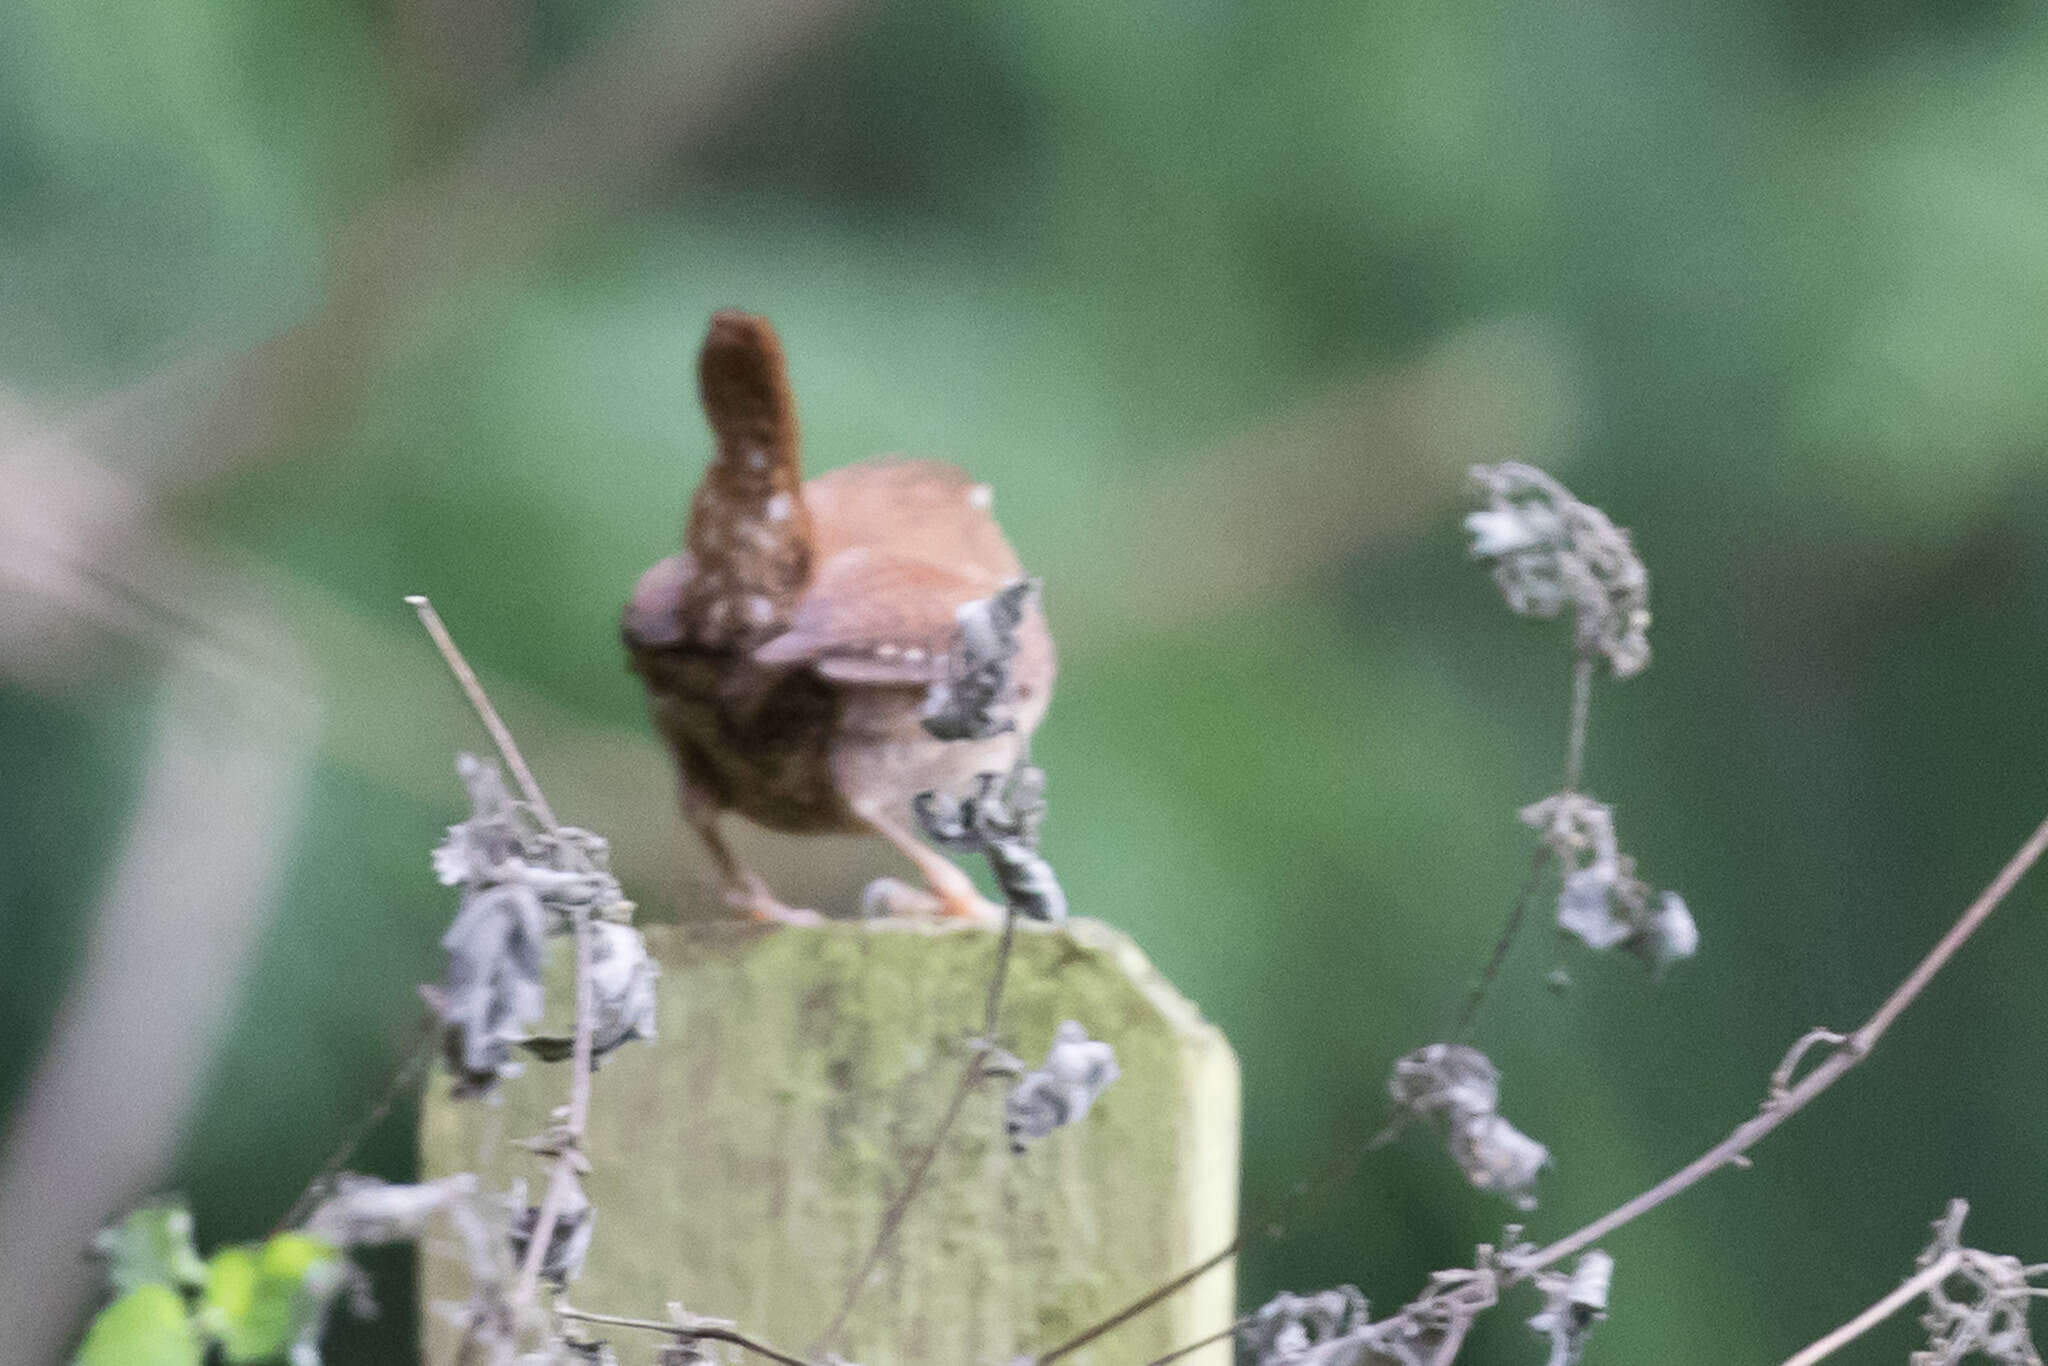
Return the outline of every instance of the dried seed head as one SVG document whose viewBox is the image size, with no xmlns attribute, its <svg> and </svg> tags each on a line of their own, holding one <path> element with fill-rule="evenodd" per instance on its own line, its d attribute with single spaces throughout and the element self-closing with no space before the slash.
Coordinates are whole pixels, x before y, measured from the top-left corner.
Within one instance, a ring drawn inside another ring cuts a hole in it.
<svg viewBox="0 0 2048 1366">
<path fill-rule="evenodd" d="M 1474 1188 L 1499 1194 L 1523 1210 L 1535 1207 L 1534 1184 L 1542 1169 L 1551 1162 L 1548 1148 L 1518 1130 L 1498 1114 L 1499 1070 L 1482 1054 L 1466 1045 L 1437 1043 L 1398 1059 L 1387 1083 L 1391 1097 L 1401 1109 L 1444 1126 L 1449 1153 Z"/>
<path fill-rule="evenodd" d="M 1620 851 L 1615 833 L 1612 808 L 1578 792 L 1561 792 L 1523 809 L 1520 820 L 1537 829 L 1564 869 L 1557 906 L 1557 925 L 1596 950 L 1619 948 L 1640 957 L 1659 980 L 1673 962 L 1693 956 L 1699 945 L 1698 929 L 1683 898 L 1673 891 L 1656 891 L 1635 874 L 1635 861 Z"/>
<path fill-rule="evenodd" d="M 1593 1327 L 1606 1318 L 1613 1271 L 1613 1257 L 1595 1248 L 1581 1255 L 1569 1276 L 1549 1271 L 1536 1274 L 1535 1281 L 1546 1297 L 1543 1309 L 1527 1321 L 1530 1328 L 1550 1341 L 1550 1353 L 1545 1366 L 1577 1366 Z"/>
<path fill-rule="evenodd" d="M 354 1173 L 342 1173 L 334 1179 L 331 1194 L 318 1205 L 303 1225 L 304 1232 L 341 1249 L 418 1240 L 424 1233 L 429 1219 L 476 1195 L 477 1177 L 470 1172 L 417 1184 L 397 1184 Z"/>
<path fill-rule="evenodd" d="M 1005 1126 L 1014 1153 L 1022 1154 L 1030 1143 L 1083 1118 L 1103 1091 L 1120 1076 L 1112 1045 L 1091 1039 L 1079 1023 L 1069 1020 L 1058 1026 L 1044 1066 L 1024 1074 L 1012 1088 L 1005 1102 Z"/>
<path fill-rule="evenodd" d="M 558 1215 L 539 1266 L 540 1276 L 559 1288 L 580 1275 L 593 1239 L 595 1210 L 579 1184 L 572 1179 L 569 1204 Z M 541 1207 L 524 1204 L 513 1210 L 509 1234 L 514 1260 L 522 1263 L 540 1220 Z M 523 1202 L 523 1189 L 517 1196 Z"/>
<path fill-rule="evenodd" d="M 647 951 L 643 934 L 631 926 L 605 921 L 592 922 L 591 980 L 595 1010 L 592 1034 L 593 1068 L 607 1055 L 631 1040 L 655 1040 L 656 989 L 659 967 Z M 519 1041 L 526 1051 L 548 1062 L 564 1061 L 573 1055 L 574 1036 L 530 1036 Z"/>
<path fill-rule="evenodd" d="M 1924 1268 L 1949 1255 L 1958 1259 L 1956 1272 L 1927 1291 L 1928 1308 L 1920 1322 L 1929 1335 L 1928 1347 L 1909 1356 L 1910 1366 L 1954 1366 L 1977 1353 L 2007 1366 L 2039 1366 L 2041 1361 L 2027 1322 L 2031 1300 L 2048 1293 L 2048 1287 L 2035 1286 L 2033 1279 L 2048 1274 L 2048 1265 L 2025 1266 L 2018 1258 L 1962 1247 L 1961 1227 L 1969 1208 L 1964 1200 L 1952 1200 L 1942 1218 L 1934 1222 L 1935 1239 L 1920 1255 L 1917 1265 Z M 1951 1294 L 1950 1288 L 1960 1282 L 1961 1294 Z"/>
<path fill-rule="evenodd" d="M 1534 1209 L 1537 1203 L 1534 1187 L 1541 1170 L 1552 1162 L 1548 1147 L 1523 1133 L 1496 1112 L 1467 1117 L 1449 1127 L 1448 1146 L 1451 1156 L 1475 1188 L 1500 1195 L 1520 1210 Z"/>
<path fill-rule="evenodd" d="M 991 772 L 978 775 L 975 792 L 955 802 L 935 792 L 920 793 L 913 801 L 913 811 L 924 834 L 942 847 L 957 852 L 983 854 L 1005 900 L 1013 913 L 1054 924 L 1066 920 L 1068 908 L 1065 893 L 1052 867 L 1037 850 L 1038 834 L 1046 811 L 1044 772 L 1022 761 L 1009 775 Z"/>
<path fill-rule="evenodd" d="M 1357 1336 L 1369 1326 L 1368 1303 L 1356 1286 L 1344 1285 L 1304 1296 L 1283 1292 L 1258 1309 L 1238 1334 L 1244 1357 L 1256 1366 L 1317 1366 L 1349 1359 L 1340 1348 L 1356 1341 L 1362 1358 L 1363 1344 Z"/>
<path fill-rule="evenodd" d="M 1494 577 L 1512 611 L 1518 614 L 1552 619 L 1569 607 L 1574 611 L 1576 644 L 1582 652 L 1603 654 L 1617 678 L 1629 677 L 1648 666 L 1648 575 L 1625 530 L 1617 527 L 1598 508 L 1580 502 L 1556 480 L 1535 467 L 1511 462 L 1495 466 L 1474 466 L 1471 476 L 1488 505 L 1464 519 L 1473 557 L 1494 560 Z"/>
<path fill-rule="evenodd" d="M 1017 634 L 1040 588 L 1036 579 L 1019 579 L 990 596 L 965 603 L 957 610 L 958 644 L 949 652 L 947 675 L 929 687 L 921 714 L 923 727 L 940 740 L 985 739 L 1014 730 L 1014 660 L 1020 648 Z"/>
<path fill-rule="evenodd" d="M 512 1049 L 529 1043 L 528 1029 L 543 1015 L 542 946 L 546 935 L 569 932 L 579 911 L 595 917 L 623 917 L 632 909 L 608 868 L 609 844 L 599 836 L 572 827 L 542 828 L 527 805 L 511 798 L 495 765 L 463 753 L 456 762 L 473 804 L 470 819 L 453 827 L 434 853 L 434 867 L 441 882 L 462 887 L 460 910 L 441 942 L 447 957 L 442 983 L 420 991 L 444 1024 L 444 1051 L 456 1076 L 456 1096 L 482 1095 L 515 1070 Z M 594 918 L 600 969 L 600 1021 L 610 1048 L 632 1037 L 652 1037 L 652 966 L 635 931 Z"/>
<path fill-rule="evenodd" d="M 1422 1117 L 1434 1119 L 1446 1114 L 1492 1112 L 1498 1105 L 1499 1070 L 1477 1049 L 1458 1044 L 1436 1043 L 1396 1061 L 1389 1082 L 1389 1091 L 1396 1104 Z"/>
</svg>

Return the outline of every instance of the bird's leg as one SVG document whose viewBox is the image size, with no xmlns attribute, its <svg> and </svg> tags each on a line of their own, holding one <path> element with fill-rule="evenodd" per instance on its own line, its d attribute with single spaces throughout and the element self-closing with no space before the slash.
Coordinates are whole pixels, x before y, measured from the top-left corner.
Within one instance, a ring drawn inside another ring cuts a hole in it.
<svg viewBox="0 0 2048 1366">
<path fill-rule="evenodd" d="M 984 924 L 1000 924 L 1005 913 L 1002 907 L 982 896 L 968 875 L 947 859 L 921 842 L 905 828 L 873 806 L 861 806 L 857 812 L 871 828 L 901 851 L 916 867 L 929 886 L 932 912 L 942 917 L 971 919 Z M 898 884 L 901 892 L 913 891 Z"/>
<path fill-rule="evenodd" d="M 816 925 L 823 919 L 816 911 L 793 908 L 780 901 L 755 872 L 739 861 L 718 828 L 719 808 L 704 792 L 686 781 L 681 784 L 681 807 L 685 818 L 712 857 L 721 882 L 722 898 L 726 905 L 756 921 L 797 925 Z"/>
</svg>

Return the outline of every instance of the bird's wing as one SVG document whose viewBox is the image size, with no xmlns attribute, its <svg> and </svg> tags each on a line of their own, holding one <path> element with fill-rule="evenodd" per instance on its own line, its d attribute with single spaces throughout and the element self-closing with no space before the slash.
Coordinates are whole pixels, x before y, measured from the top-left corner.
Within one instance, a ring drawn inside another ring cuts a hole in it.
<svg viewBox="0 0 2048 1366">
<path fill-rule="evenodd" d="M 957 639 L 956 609 L 988 592 L 978 578 L 927 561 L 859 547 L 844 551 L 822 564 L 792 612 L 788 629 L 752 651 L 755 662 L 776 667 L 811 667 L 828 679 L 849 684 L 926 686 L 945 677 L 946 657 Z"/>
<path fill-rule="evenodd" d="M 804 485 L 803 498 L 812 518 L 815 563 L 821 564 L 848 550 L 861 548 L 944 566 L 983 583 L 982 595 L 1021 576 L 1021 568 L 992 515 L 992 491 L 959 468 L 939 461 L 890 457 L 842 467 L 812 478 Z"/>
<path fill-rule="evenodd" d="M 660 560 L 643 574 L 622 616 L 621 628 L 624 639 L 633 647 L 660 648 L 680 643 L 686 633 L 681 614 L 682 601 L 696 572 L 692 556 L 685 553 Z"/>
</svg>

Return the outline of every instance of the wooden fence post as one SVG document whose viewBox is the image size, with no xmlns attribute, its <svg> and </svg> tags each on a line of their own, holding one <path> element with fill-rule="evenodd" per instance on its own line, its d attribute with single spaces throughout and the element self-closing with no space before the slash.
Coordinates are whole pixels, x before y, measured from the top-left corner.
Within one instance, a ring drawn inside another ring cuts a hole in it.
<svg viewBox="0 0 2048 1366">
<path fill-rule="evenodd" d="M 660 1318 L 667 1302 L 728 1319 L 792 1352 L 806 1352 L 827 1327 L 909 1166 L 933 1134 L 979 1026 L 998 937 L 987 929 L 837 922 L 805 929 L 695 924 L 647 929 L 660 968 L 658 1041 L 621 1048 L 596 1077 L 587 1189 L 597 1210 L 593 1248 L 571 1300 L 585 1310 Z M 1013 1157 L 1002 1129 L 1003 1082 L 987 1082 L 972 1096 L 835 1348 L 861 1366 L 994 1366 L 1047 1347 L 1224 1246 L 1235 1232 L 1240 1088 L 1230 1046 L 1117 929 L 1078 919 L 1056 929 L 1020 924 L 1001 1015 L 1000 1042 L 1035 1067 L 1065 1018 L 1114 1045 L 1122 1074 L 1084 1119 Z M 534 1064 L 495 1103 L 451 1102 L 437 1080 L 422 1109 L 422 1176 L 477 1169 L 491 1189 L 540 1168 L 504 1140 L 540 1132 L 564 1091 L 559 1068 Z M 1234 1281 L 1228 1263 L 1138 1322 L 1069 1359 L 1076 1366 L 1133 1366 L 1223 1327 L 1234 1313 Z M 422 1254 L 422 1304 L 464 1298 L 463 1269 Z M 453 1328 L 423 1311 L 424 1361 L 447 1361 Z M 623 1363 L 650 1361 L 656 1343 L 613 1332 Z M 1187 1359 L 1199 1366 L 1228 1366 L 1225 1342 Z"/>
</svg>

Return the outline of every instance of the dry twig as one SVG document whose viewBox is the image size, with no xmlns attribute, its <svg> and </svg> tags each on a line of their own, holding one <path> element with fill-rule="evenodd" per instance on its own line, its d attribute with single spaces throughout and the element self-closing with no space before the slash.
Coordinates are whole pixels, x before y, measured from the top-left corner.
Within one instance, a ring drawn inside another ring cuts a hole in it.
<svg viewBox="0 0 2048 1366">
<path fill-rule="evenodd" d="M 670 1305 L 674 1317 L 667 1321 L 589 1312 L 558 1302 L 555 1312 L 562 1318 L 597 1325 L 624 1328 L 661 1334 L 685 1342 L 704 1340 L 727 1343 L 784 1366 L 814 1366 L 810 1363 L 741 1332 L 731 1322 L 682 1313 L 680 1305 Z"/>
<path fill-rule="evenodd" d="M 1911 1354 L 1911 1366 L 1951 1366 L 1978 1352 L 2006 1366 L 2042 1366 L 2026 1320 L 2030 1300 L 2048 1294 L 2048 1289 L 2034 1285 L 2032 1280 L 2048 1272 L 2048 1265 L 2024 1265 L 2015 1257 L 1993 1254 L 1962 1246 L 1961 1230 L 1969 1205 L 1953 1199 L 1941 1219 L 1934 1221 L 1935 1239 L 1917 1258 L 1918 1272 L 1857 1316 L 1788 1359 L 1782 1366 L 1815 1366 L 1923 1294 L 1930 1304 L 1920 1321 L 1929 1334 L 1928 1348 Z M 1951 1279 L 1961 1279 L 1975 1296 L 1952 1297 L 1946 1289 Z"/>
<path fill-rule="evenodd" d="M 589 1168 L 582 1147 L 590 1104 L 595 1013 L 589 909 L 579 903 L 572 910 L 576 957 L 576 1006 L 567 1119 L 551 1136 L 555 1154 L 548 1186 L 509 1301 L 515 1319 L 534 1303 L 540 1271 L 564 1213 L 572 1201 L 580 1172 Z M 471 702 L 535 814 L 551 832 L 560 833 L 561 828 L 510 733 L 427 597 L 407 597 L 452 673 Z"/>
<path fill-rule="evenodd" d="M 1994 878 L 1902 982 L 1858 1029 L 1846 1037 L 1813 1069 L 1791 1086 L 1768 1096 L 1756 1115 L 1736 1127 L 1727 1138 L 1664 1180 L 1601 1217 L 1517 1263 L 1510 1281 L 1518 1281 L 1596 1243 L 1609 1233 L 1662 1204 L 1723 1167 L 1737 1164 L 1747 1151 L 1861 1062 L 1895 1021 L 1997 907 L 2048 848 L 2048 819 L 2044 819 Z"/>
<path fill-rule="evenodd" d="M 1825 1030 L 1811 1030 L 1794 1043 L 1774 1073 L 1758 1113 L 1735 1128 L 1727 1138 L 1664 1180 L 1574 1232 L 1542 1248 L 1517 1253 L 1500 1264 L 1497 1283 L 1503 1289 L 1530 1279 L 1661 1205 L 1723 1167 L 1746 1164 L 1746 1152 L 1861 1062 L 1895 1021 L 2001 903 L 2048 848 L 2048 819 L 2043 820 L 1935 945 L 1859 1028 L 1846 1036 Z M 1228 1249 L 1034 1360 L 1034 1366 L 1046 1366 L 1163 1300 L 1239 1249 L 1241 1236 Z M 1865 1318 L 1881 1307 L 1887 1315 L 1913 1296 L 1894 1293 L 1851 1324 L 1859 1334 L 1884 1315 Z M 1799 1061 L 1816 1045 L 1828 1045 L 1834 1050 L 1801 1079 L 1792 1080 Z M 1916 1295 L 1930 1286 L 1925 1270 L 1910 1282 Z M 1805 1366 L 1821 1356 L 1800 1356 L 1784 1366 Z M 1171 1360 L 1200 1344 L 1192 1344 L 1165 1358 Z"/>
</svg>

